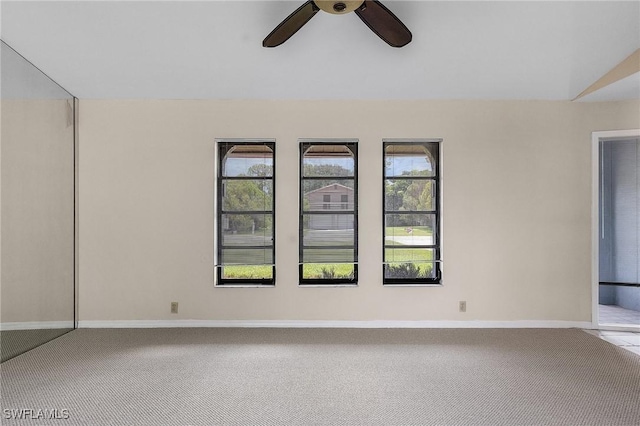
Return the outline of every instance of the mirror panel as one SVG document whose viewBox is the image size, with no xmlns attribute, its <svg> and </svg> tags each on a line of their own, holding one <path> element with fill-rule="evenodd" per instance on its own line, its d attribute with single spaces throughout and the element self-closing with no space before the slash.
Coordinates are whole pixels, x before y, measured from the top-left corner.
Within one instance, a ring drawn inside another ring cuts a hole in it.
<svg viewBox="0 0 640 426">
<path fill-rule="evenodd" d="M 1 46 L 1 173 L 1 286 L 0 338 L 1 360 L 5 361 L 61 335 L 73 329 L 75 323 L 74 266 L 74 197 L 75 185 L 74 146 L 75 142 L 74 97 L 2 41 Z"/>
</svg>

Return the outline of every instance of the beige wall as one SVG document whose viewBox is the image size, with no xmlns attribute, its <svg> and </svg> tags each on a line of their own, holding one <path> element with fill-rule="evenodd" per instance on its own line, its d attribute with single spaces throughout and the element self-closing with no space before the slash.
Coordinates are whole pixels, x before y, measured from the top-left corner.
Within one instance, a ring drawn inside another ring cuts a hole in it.
<svg viewBox="0 0 640 426">
<path fill-rule="evenodd" d="M 586 104 L 563 102 L 505 101 L 128 101 L 81 100 L 80 105 L 79 190 L 79 320 L 159 320 L 163 319 L 248 320 L 543 320 L 590 321 L 591 299 L 590 267 L 591 131 L 640 127 L 640 103 L 634 102 Z M 276 138 L 277 280 L 275 288 L 213 288 L 214 138 Z M 297 286 L 298 237 L 298 138 L 359 138 L 360 272 L 358 288 L 301 288 Z M 443 287 L 382 287 L 382 200 L 382 138 L 443 138 Z M 180 314 L 170 315 L 170 301 L 180 302 Z M 467 300 L 467 313 L 458 313 L 459 300 Z"/>
<path fill-rule="evenodd" d="M 41 100 L 22 100 L 2 99 L 1 156 L 1 282 L 0 291 L 2 295 L 0 320 L 3 324 L 10 323 L 66 322 L 70 328 L 74 319 L 73 246 L 74 239 L 73 190 L 74 169 L 73 160 L 73 122 L 71 114 L 72 101 L 63 99 Z"/>
</svg>

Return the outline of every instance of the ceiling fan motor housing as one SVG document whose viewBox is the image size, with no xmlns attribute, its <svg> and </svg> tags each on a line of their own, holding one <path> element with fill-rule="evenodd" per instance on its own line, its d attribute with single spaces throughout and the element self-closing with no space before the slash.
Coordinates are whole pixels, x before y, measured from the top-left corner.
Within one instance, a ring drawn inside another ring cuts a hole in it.
<svg viewBox="0 0 640 426">
<path fill-rule="evenodd" d="M 329 13 L 336 14 L 343 14 L 351 12 L 355 10 L 361 6 L 364 2 L 364 0 L 345 0 L 341 1 L 331 0 L 314 0 L 314 3 L 322 10 Z"/>
</svg>

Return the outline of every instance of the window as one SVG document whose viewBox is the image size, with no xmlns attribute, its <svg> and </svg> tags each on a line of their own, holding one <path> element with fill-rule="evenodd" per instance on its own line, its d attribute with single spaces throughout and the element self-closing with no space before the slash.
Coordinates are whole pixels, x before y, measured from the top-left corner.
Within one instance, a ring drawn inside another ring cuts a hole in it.
<svg viewBox="0 0 640 426">
<path fill-rule="evenodd" d="M 300 171 L 299 270 L 300 284 L 356 284 L 357 278 L 357 141 L 327 142 L 300 142 Z"/>
<path fill-rule="evenodd" d="M 330 209 L 330 205 L 331 197 L 330 195 L 323 195 L 323 200 L 324 204 L 323 205 L 323 209 Z"/>
<path fill-rule="evenodd" d="M 275 240 L 274 200 L 275 194 L 275 161 L 274 157 L 275 143 L 270 141 L 258 142 L 226 140 L 217 142 L 218 155 L 217 174 L 217 234 L 216 281 L 218 285 L 248 284 L 263 285 L 273 285 L 275 277 Z"/>
<path fill-rule="evenodd" d="M 384 248 L 383 257 L 384 284 L 441 284 L 440 253 L 439 153 L 439 141 L 412 142 L 408 141 L 384 141 L 384 174 L 383 178 L 384 194 L 384 224 L 383 228 Z"/>
</svg>

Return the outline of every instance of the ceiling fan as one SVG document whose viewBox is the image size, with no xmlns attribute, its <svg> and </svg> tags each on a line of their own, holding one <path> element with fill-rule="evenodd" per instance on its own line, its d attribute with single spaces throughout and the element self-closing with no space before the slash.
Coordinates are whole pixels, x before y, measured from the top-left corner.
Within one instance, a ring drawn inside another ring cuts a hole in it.
<svg viewBox="0 0 640 426">
<path fill-rule="evenodd" d="M 263 47 L 276 47 L 285 42 L 303 26 L 320 10 L 333 14 L 345 14 L 353 11 L 371 30 L 392 47 L 403 47 L 412 40 L 412 34 L 408 29 L 393 13 L 377 0 L 345 0 L 341 1 L 329 0 L 309 0 L 297 9 L 277 26 L 263 41 Z"/>
</svg>

